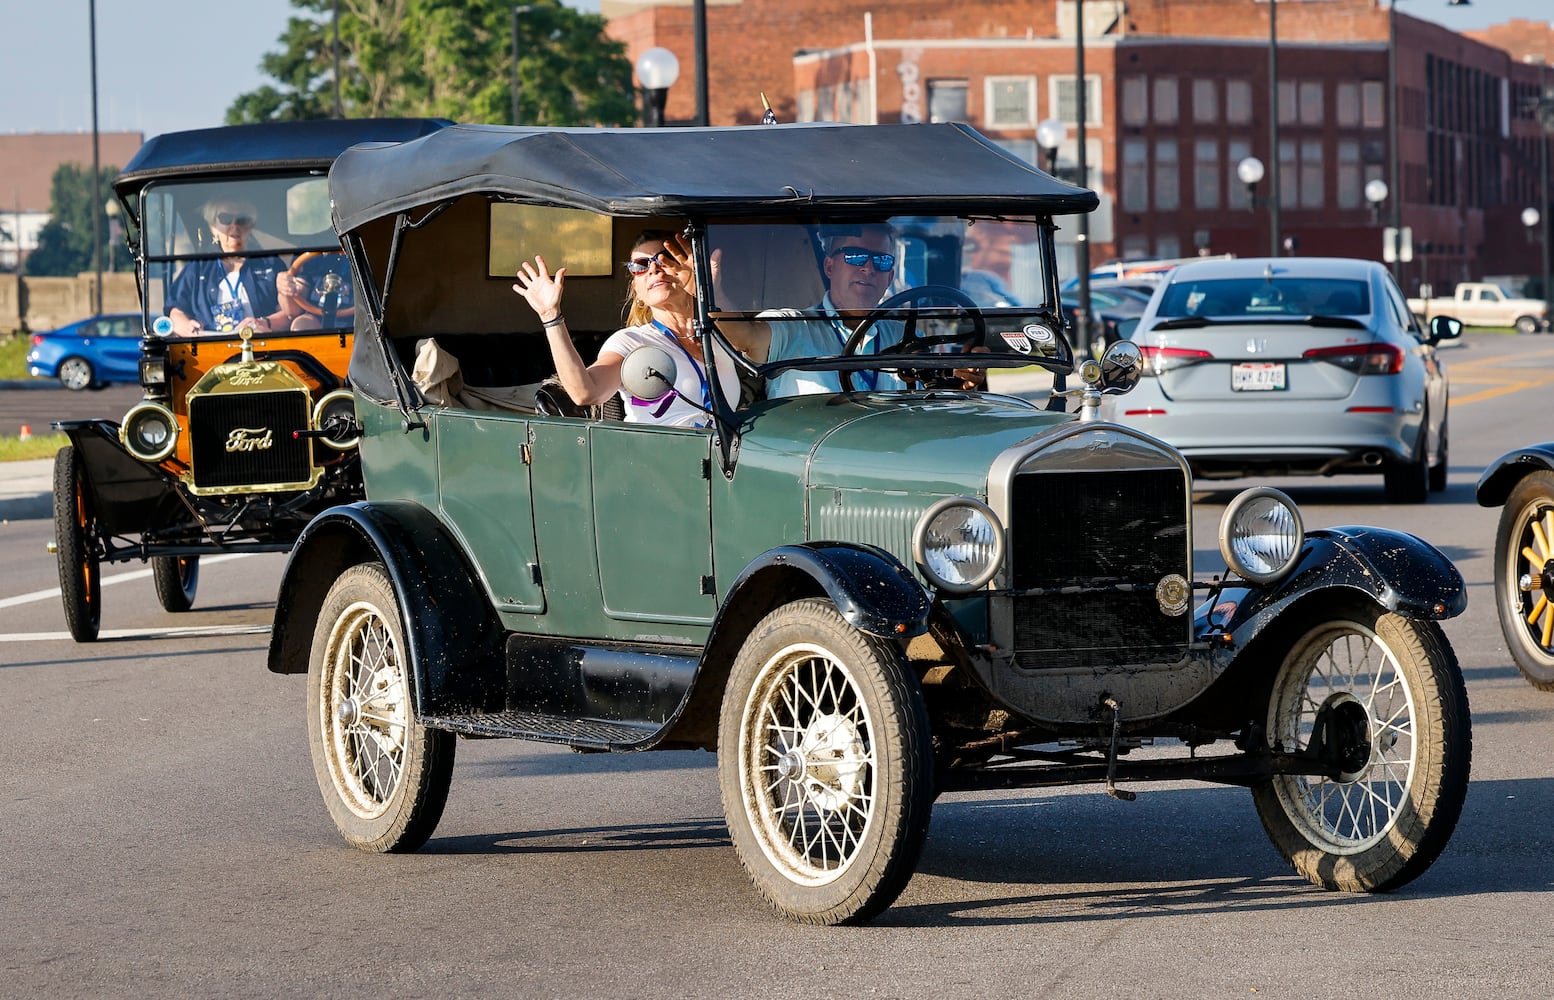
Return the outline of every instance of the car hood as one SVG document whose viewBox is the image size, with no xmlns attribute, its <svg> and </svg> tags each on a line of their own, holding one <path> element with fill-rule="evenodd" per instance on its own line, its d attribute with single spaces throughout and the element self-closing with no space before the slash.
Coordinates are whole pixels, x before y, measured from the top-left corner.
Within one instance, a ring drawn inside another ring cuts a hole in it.
<svg viewBox="0 0 1554 1000">
<path fill-rule="evenodd" d="M 1042 410 L 1019 398 L 992 394 L 951 392 L 943 393 L 865 393 L 805 396 L 772 401 L 755 410 L 742 437 L 740 462 L 797 464 L 801 479 L 811 488 L 874 489 L 899 492 L 906 481 L 919 493 L 985 495 L 988 470 L 995 457 L 1007 449 L 1046 430 L 1075 420 L 1074 416 Z"/>
</svg>

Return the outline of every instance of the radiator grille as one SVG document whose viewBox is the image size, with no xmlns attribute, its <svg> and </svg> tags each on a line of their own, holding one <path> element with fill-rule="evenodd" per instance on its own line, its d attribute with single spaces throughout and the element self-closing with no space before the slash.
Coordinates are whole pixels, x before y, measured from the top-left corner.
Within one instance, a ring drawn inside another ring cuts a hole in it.
<svg viewBox="0 0 1554 1000">
<path fill-rule="evenodd" d="M 1026 472 L 1016 476 L 1012 487 L 1011 582 L 1014 590 L 1088 588 L 1086 593 L 1051 593 L 1013 597 L 1014 650 L 1017 663 L 1028 668 L 1083 667 L 1176 660 L 1184 651 L 1189 632 L 1187 616 L 1169 617 L 1160 611 L 1153 590 L 1162 577 L 1174 573 L 1190 579 L 1190 555 L 1188 548 L 1186 478 L 1178 467 L 1129 470 Z"/>
<path fill-rule="evenodd" d="M 311 444 L 307 438 L 293 439 L 292 431 L 309 428 L 310 401 L 307 392 L 298 391 L 227 393 L 194 397 L 190 402 L 191 461 L 195 487 L 213 489 L 248 486 L 259 488 L 308 483 L 311 478 Z"/>
</svg>

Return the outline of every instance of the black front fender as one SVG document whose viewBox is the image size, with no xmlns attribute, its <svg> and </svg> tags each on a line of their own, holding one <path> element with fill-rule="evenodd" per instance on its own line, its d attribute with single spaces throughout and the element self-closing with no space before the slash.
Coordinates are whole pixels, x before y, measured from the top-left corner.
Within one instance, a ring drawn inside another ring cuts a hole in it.
<svg viewBox="0 0 1554 1000">
<path fill-rule="evenodd" d="M 459 547 L 430 510 L 409 501 L 367 502 L 333 507 L 314 518 L 301 534 L 287 562 L 277 599 L 275 623 L 269 650 L 269 670 L 279 673 L 306 672 L 319 613 L 328 590 L 343 571 L 353 565 L 375 561 L 385 565 L 399 605 L 418 712 L 455 709 L 478 710 L 500 705 L 505 691 L 504 632 L 481 583 Z"/>
<path fill-rule="evenodd" d="M 1503 506 L 1518 482 L 1527 475 L 1539 471 L 1554 471 L 1554 443 L 1540 443 L 1526 446 L 1506 454 L 1494 461 L 1483 473 L 1476 487 L 1476 499 L 1481 506 L 1490 507 Z"/>
<path fill-rule="evenodd" d="M 1268 588 L 1228 586 L 1213 607 L 1203 609 L 1200 635 L 1208 630 L 1230 638 L 1232 648 L 1243 648 L 1275 621 L 1285 608 L 1325 591 L 1335 597 L 1352 596 L 1370 600 L 1389 611 L 1411 619 L 1440 620 L 1456 616 L 1466 609 L 1467 594 L 1462 576 L 1453 563 L 1435 547 L 1411 534 L 1376 527 L 1346 526 L 1308 531 L 1296 568 L 1282 580 Z"/>
</svg>

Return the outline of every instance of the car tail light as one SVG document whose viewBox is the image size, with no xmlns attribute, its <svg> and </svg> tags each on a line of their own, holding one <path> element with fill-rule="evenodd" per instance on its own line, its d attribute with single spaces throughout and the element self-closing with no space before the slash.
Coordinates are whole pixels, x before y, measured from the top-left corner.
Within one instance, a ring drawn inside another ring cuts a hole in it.
<svg viewBox="0 0 1554 1000">
<path fill-rule="evenodd" d="M 1211 352 L 1195 349 L 1140 345 L 1144 360 L 1144 373 L 1148 375 L 1158 375 L 1165 372 L 1214 359 Z"/>
<path fill-rule="evenodd" d="M 1403 363 L 1403 351 L 1394 345 L 1385 342 L 1309 349 L 1302 354 L 1304 359 L 1328 362 L 1360 375 L 1396 374 L 1401 371 Z"/>
<path fill-rule="evenodd" d="M 31 344 L 35 347 L 44 343 L 44 338 L 42 334 L 38 333 L 34 333 L 31 338 Z"/>
</svg>

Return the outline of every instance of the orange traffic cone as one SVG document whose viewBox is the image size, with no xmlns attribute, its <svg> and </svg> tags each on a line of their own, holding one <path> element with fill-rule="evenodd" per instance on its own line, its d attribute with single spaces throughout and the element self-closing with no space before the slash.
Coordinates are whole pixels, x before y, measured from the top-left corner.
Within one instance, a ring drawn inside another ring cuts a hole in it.
<svg viewBox="0 0 1554 1000">
<path fill-rule="evenodd" d="M 32 435 L 29 425 L 23 424 L 21 427 L 19 435 L 19 440 L 29 440 Z"/>
</svg>

